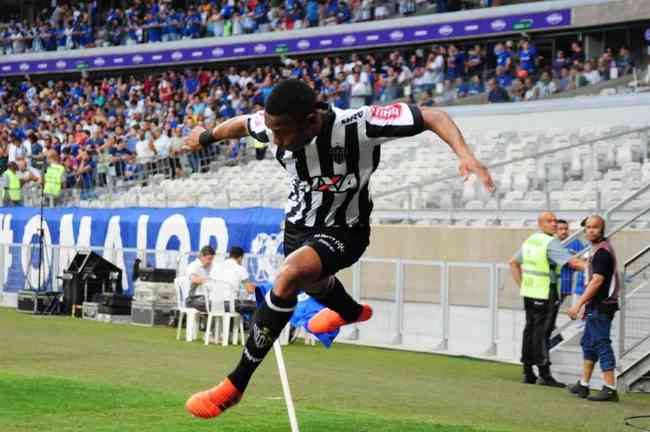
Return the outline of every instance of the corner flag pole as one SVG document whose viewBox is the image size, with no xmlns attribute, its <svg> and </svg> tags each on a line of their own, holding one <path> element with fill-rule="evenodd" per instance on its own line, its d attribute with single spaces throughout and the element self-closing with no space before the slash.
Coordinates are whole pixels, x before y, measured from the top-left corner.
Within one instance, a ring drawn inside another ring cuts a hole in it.
<svg viewBox="0 0 650 432">
<path fill-rule="evenodd" d="M 281 347 L 279 340 L 276 340 L 273 345 L 274 351 L 282 385 L 284 397 L 286 404 L 291 428 L 291 432 L 299 432 L 299 428 L 291 393 L 290 390 L 286 367 Z"/>
</svg>

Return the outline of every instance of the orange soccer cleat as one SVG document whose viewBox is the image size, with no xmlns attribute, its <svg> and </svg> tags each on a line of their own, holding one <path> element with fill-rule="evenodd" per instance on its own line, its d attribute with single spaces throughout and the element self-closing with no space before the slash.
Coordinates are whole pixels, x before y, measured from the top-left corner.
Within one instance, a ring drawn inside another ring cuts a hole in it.
<svg viewBox="0 0 650 432">
<path fill-rule="evenodd" d="M 205 419 L 217 417 L 227 409 L 233 406 L 239 402 L 243 395 L 231 382 L 227 377 L 224 381 L 217 386 L 209 390 L 197 393 L 190 397 L 186 403 L 186 409 L 192 416 Z"/>
<path fill-rule="evenodd" d="M 372 309 L 369 305 L 365 304 L 362 307 L 362 311 L 358 319 L 350 322 L 346 321 L 336 312 L 328 308 L 324 308 L 318 313 L 312 317 L 308 323 L 308 329 L 313 333 L 329 333 L 338 330 L 341 326 L 357 322 L 363 322 L 369 320 L 372 316 Z"/>
</svg>

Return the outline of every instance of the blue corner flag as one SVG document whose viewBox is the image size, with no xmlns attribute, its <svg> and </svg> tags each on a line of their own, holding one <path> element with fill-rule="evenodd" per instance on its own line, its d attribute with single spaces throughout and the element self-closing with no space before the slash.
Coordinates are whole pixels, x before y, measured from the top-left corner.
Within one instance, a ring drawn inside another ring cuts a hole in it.
<svg viewBox="0 0 650 432">
<path fill-rule="evenodd" d="M 339 330 L 329 333 L 314 333 L 310 332 L 307 326 L 310 319 L 325 307 L 306 293 L 301 293 L 298 297 L 298 303 L 290 321 L 293 326 L 298 328 L 302 327 L 307 331 L 315 336 L 325 347 L 329 348 L 338 334 Z M 266 293 L 272 289 L 272 284 L 268 283 L 263 283 L 256 286 L 256 302 L 258 307 L 265 303 L 265 299 Z"/>
</svg>

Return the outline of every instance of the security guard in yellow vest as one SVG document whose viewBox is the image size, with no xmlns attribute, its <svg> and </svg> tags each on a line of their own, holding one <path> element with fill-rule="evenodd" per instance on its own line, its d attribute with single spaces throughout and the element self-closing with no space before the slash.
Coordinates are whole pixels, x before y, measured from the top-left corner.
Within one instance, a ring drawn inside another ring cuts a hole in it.
<svg viewBox="0 0 650 432">
<path fill-rule="evenodd" d="M 49 198 L 53 205 L 57 204 L 61 196 L 61 195 L 65 172 L 64 166 L 60 164 L 60 160 L 58 154 L 52 150 L 48 156 L 48 166 L 44 178 L 44 194 Z"/>
<path fill-rule="evenodd" d="M 8 163 L 7 169 L 3 174 L 3 201 L 5 207 L 15 207 L 22 206 L 22 202 L 23 198 L 22 193 L 22 186 L 25 181 L 20 179 L 17 173 L 18 169 L 18 165 L 13 161 Z"/>
<path fill-rule="evenodd" d="M 555 236 L 557 226 L 557 219 L 553 213 L 545 212 L 538 217 L 538 224 L 540 231 L 533 234 L 524 241 L 521 248 L 510 261 L 511 272 L 514 280 L 520 286 L 526 315 L 526 325 L 523 333 L 522 354 L 521 359 L 524 373 L 523 382 L 527 384 L 538 384 L 555 387 L 564 387 L 565 385 L 555 380 L 550 371 L 550 337 L 554 327 L 559 305 L 558 273 L 565 264 L 579 271 L 584 271 L 585 261 L 572 255 Z M 539 378 L 533 372 L 533 365 L 538 366 Z"/>
</svg>

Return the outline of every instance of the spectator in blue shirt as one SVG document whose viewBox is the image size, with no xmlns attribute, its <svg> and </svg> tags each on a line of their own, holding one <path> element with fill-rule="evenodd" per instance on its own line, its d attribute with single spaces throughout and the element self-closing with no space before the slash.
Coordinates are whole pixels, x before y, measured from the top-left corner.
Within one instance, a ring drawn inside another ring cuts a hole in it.
<svg viewBox="0 0 650 432">
<path fill-rule="evenodd" d="M 485 92 L 485 88 L 481 80 L 479 75 L 474 75 L 471 79 L 468 85 L 468 89 L 467 94 L 471 96 L 474 95 L 480 94 Z"/>
<path fill-rule="evenodd" d="M 337 10 L 336 14 L 337 22 L 338 24 L 347 23 L 349 22 L 351 18 L 351 14 L 350 9 L 345 1 L 340 1 Z"/>
<path fill-rule="evenodd" d="M 496 78 L 498 83 L 500 87 L 507 88 L 511 86 L 513 78 L 510 73 L 506 71 L 503 67 L 497 67 L 496 72 Z"/>
<path fill-rule="evenodd" d="M 185 25 L 184 38 L 188 38 L 195 39 L 200 37 L 202 19 L 195 7 L 191 7 L 185 19 Z"/>
<path fill-rule="evenodd" d="M 319 25 L 320 16 L 319 15 L 319 6 L 317 0 L 308 0 L 306 8 L 307 19 L 309 27 L 314 27 Z"/>
<path fill-rule="evenodd" d="M 530 42 L 527 38 L 523 38 L 521 42 L 521 46 L 520 50 L 519 55 L 520 64 L 521 68 L 527 71 L 529 75 L 534 75 L 536 71 L 536 63 L 538 55 L 537 49 Z"/>
<path fill-rule="evenodd" d="M 497 79 L 493 78 L 488 81 L 488 91 L 489 89 L 488 98 L 489 103 L 497 103 L 510 102 L 510 97 L 507 91 L 498 85 Z"/>
<path fill-rule="evenodd" d="M 447 74 L 446 79 L 453 81 L 459 77 L 464 75 L 465 71 L 465 58 L 464 53 L 460 52 L 454 44 L 450 45 L 448 50 L 447 69 Z"/>
<path fill-rule="evenodd" d="M 510 70 L 512 63 L 512 57 L 509 51 L 506 50 L 503 43 L 499 43 L 495 46 L 494 51 L 496 58 L 496 66 L 500 66 L 507 70 Z"/>
<path fill-rule="evenodd" d="M 147 33 L 148 37 L 148 42 L 153 43 L 162 42 L 162 30 L 161 23 L 157 16 L 148 15 L 145 19 L 145 25 L 148 29 Z"/>
<path fill-rule="evenodd" d="M 555 77 L 560 77 L 562 68 L 569 67 L 571 60 L 565 56 L 564 50 L 557 50 L 556 57 L 553 62 L 553 69 Z"/>
<path fill-rule="evenodd" d="M 564 266 L 561 271 L 560 283 L 561 300 L 574 293 L 580 295 L 584 292 L 584 272 L 577 272 L 569 266 Z M 562 219 L 557 219 L 557 226 L 556 237 L 563 243 L 569 236 L 569 225 L 567 221 Z M 585 249 L 585 245 L 580 240 L 576 238 L 564 246 L 571 254 L 575 255 Z M 574 287 L 573 282 L 574 272 L 575 274 L 575 290 Z"/>
</svg>

